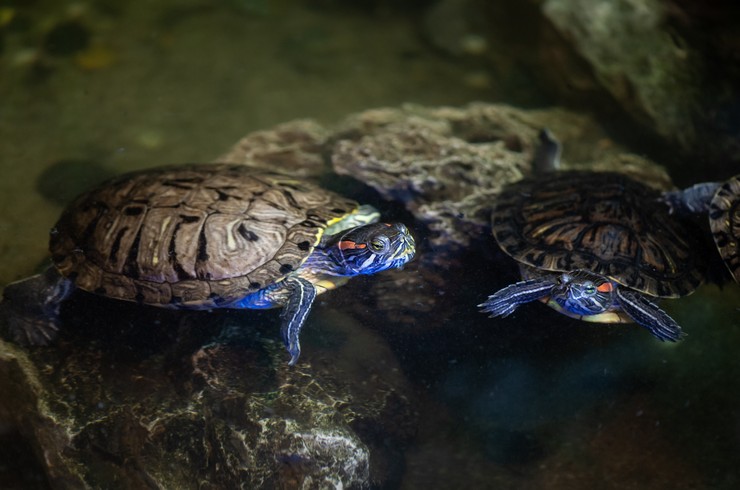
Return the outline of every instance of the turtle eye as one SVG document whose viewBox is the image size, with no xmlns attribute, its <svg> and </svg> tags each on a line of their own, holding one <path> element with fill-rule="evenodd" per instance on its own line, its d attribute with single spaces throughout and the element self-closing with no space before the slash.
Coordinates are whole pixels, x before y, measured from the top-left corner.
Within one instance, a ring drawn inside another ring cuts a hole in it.
<svg viewBox="0 0 740 490">
<path fill-rule="evenodd" d="M 596 294 L 597 290 L 597 289 L 593 283 L 589 282 L 584 285 L 584 293 L 590 296 Z"/>
<path fill-rule="evenodd" d="M 379 253 L 383 252 L 387 250 L 390 244 L 390 242 L 388 238 L 382 235 L 372 238 L 368 243 L 368 245 L 373 252 Z"/>
</svg>

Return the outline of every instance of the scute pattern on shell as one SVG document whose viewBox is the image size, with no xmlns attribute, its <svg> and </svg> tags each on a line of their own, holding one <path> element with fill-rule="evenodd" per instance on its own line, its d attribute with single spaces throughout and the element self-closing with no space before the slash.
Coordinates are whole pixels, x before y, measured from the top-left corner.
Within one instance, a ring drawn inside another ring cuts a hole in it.
<svg viewBox="0 0 740 490">
<path fill-rule="evenodd" d="M 740 282 L 740 174 L 730 179 L 721 186 L 715 194 L 710 205 L 709 213 L 710 227 L 719 252 L 736 281 Z"/>
<path fill-rule="evenodd" d="M 564 271 L 584 269 L 610 277 L 618 283 L 653 296 L 676 297 L 689 294 L 704 280 L 697 245 L 692 243 L 692 232 L 679 221 L 668 214 L 668 208 L 657 202 L 659 192 L 619 174 L 606 172 L 562 172 L 539 179 L 527 179 L 506 188 L 499 196 L 492 216 L 493 234 L 503 250 L 518 261 L 536 268 L 551 271 Z"/>
<path fill-rule="evenodd" d="M 74 277 L 76 285 L 82 289 L 115 298 L 176 307 L 209 307 L 227 304 L 277 281 L 302 264 L 314 249 L 328 223 L 351 213 L 357 206 L 356 202 L 310 184 L 277 174 L 255 170 L 241 165 L 219 164 L 202 164 L 156 168 L 118 177 L 79 197 L 65 210 L 52 232 L 50 247 L 53 261 L 63 276 Z"/>
</svg>

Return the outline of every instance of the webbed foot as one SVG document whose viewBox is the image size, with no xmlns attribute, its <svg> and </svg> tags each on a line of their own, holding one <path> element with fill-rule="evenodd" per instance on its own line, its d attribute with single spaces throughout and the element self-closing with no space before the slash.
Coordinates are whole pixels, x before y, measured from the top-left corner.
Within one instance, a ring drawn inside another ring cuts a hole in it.
<svg viewBox="0 0 740 490">
<path fill-rule="evenodd" d="M 699 183 L 683 190 L 667 191 L 658 199 L 669 207 L 669 213 L 685 216 L 691 214 L 704 214 L 708 212 L 712 198 L 721 184 L 717 182 Z"/>
<path fill-rule="evenodd" d="M 557 283 L 554 279 L 548 277 L 532 279 L 515 283 L 504 288 L 491 295 L 485 302 L 479 305 L 482 312 L 489 313 L 491 317 L 506 317 L 513 313 L 519 305 L 540 299 L 548 296 L 553 288 Z"/>
<path fill-rule="evenodd" d="M 684 335 L 679 325 L 666 313 L 655 304 L 639 293 L 628 290 L 622 290 L 621 288 L 617 290 L 617 296 L 619 304 L 623 310 L 628 315 L 638 324 L 646 328 L 657 338 L 662 341 L 666 341 L 675 342 L 681 339 Z"/>
<path fill-rule="evenodd" d="M 3 292 L 3 298 L 0 304 L 0 317 L 8 332 L 9 337 L 14 341 L 22 345 L 47 345 L 57 337 L 60 324 L 59 317 L 60 303 L 69 296 L 74 289 L 74 285 L 71 281 L 60 276 L 55 268 L 49 268 L 43 273 L 7 285 Z"/>
</svg>

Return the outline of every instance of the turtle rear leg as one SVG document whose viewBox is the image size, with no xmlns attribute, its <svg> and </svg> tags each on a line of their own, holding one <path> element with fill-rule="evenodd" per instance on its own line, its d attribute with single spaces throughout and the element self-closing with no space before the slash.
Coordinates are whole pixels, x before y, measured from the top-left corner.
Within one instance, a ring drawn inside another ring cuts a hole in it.
<svg viewBox="0 0 740 490">
<path fill-rule="evenodd" d="M 59 314 L 61 302 L 69 296 L 74 289 L 74 284 L 68 279 L 63 278 L 54 267 L 50 267 L 45 272 L 11 283 L 5 287 L 0 305 L 0 314 L 11 338 L 16 342 L 23 345 L 46 345 L 56 338 L 59 328 Z"/>
<path fill-rule="evenodd" d="M 483 303 L 479 305 L 482 312 L 490 313 L 490 317 L 505 317 L 513 313 L 519 305 L 537 300 L 549 296 L 553 287 L 557 284 L 556 279 L 549 277 L 542 277 L 523 281 L 510 285 L 498 291 L 492 295 Z"/>
<path fill-rule="evenodd" d="M 616 293 L 619 306 L 638 324 L 646 328 L 657 338 L 662 341 L 669 341 L 674 342 L 680 340 L 684 335 L 679 325 L 666 313 L 655 304 L 639 293 L 618 288 Z"/>
<path fill-rule="evenodd" d="M 719 182 L 707 182 L 698 184 L 682 190 L 664 192 L 660 200 L 668 205 L 670 214 L 688 215 L 689 214 L 704 214 L 708 212 L 712 198 L 721 185 Z"/>
</svg>

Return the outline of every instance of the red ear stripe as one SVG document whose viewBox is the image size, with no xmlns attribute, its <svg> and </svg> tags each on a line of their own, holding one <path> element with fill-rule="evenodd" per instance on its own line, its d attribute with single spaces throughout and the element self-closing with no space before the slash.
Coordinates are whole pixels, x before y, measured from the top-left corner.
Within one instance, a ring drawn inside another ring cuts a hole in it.
<svg viewBox="0 0 740 490">
<path fill-rule="evenodd" d="M 612 283 L 607 282 L 598 286 L 597 289 L 600 292 L 611 292 L 613 289 Z"/>
<path fill-rule="evenodd" d="M 361 243 L 357 243 L 353 241 L 347 240 L 343 240 L 338 243 L 338 246 L 340 250 L 350 249 L 361 248 L 365 248 L 367 244 Z"/>
</svg>

